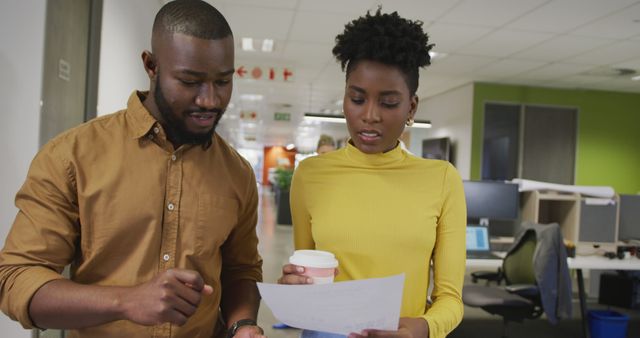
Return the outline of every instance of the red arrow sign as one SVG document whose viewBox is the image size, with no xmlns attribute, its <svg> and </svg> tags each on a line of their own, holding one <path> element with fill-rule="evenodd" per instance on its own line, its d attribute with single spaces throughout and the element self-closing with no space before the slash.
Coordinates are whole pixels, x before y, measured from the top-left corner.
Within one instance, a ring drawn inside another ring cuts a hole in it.
<svg viewBox="0 0 640 338">
<path fill-rule="evenodd" d="M 255 65 L 238 65 L 234 76 L 241 80 L 249 79 L 258 80 L 276 81 L 293 82 L 294 80 L 294 70 L 288 67 L 279 68 L 279 67 Z"/>
<path fill-rule="evenodd" d="M 293 75 L 293 74 L 290 70 L 289 71 L 286 67 L 283 72 L 283 76 L 285 81 L 287 81 L 289 77 Z"/>
<path fill-rule="evenodd" d="M 244 69 L 244 66 L 239 67 L 236 71 L 236 72 L 241 78 L 245 76 L 243 75 L 247 73 L 247 70 Z"/>
</svg>

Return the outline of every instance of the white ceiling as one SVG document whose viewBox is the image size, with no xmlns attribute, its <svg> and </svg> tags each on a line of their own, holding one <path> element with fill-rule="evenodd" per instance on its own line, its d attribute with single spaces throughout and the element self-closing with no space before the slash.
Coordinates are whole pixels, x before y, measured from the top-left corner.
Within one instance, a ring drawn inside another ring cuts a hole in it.
<svg viewBox="0 0 640 338">
<path fill-rule="evenodd" d="M 581 88 L 640 93 L 640 81 L 632 81 L 630 76 L 615 76 L 613 68 L 629 68 L 640 72 L 640 1 L 632 0 L 308 0 L 210 0 L 228 19 L 237 42 L 236 66 L 274 68 L 279 71 L 285 67 L 294 71 L 293 81 L 236 79 L 233 104 L 223 122 L 226 136 L 235 140 L 236 145 L 250 147 L 265 144 L 286 144 L 296 141 L 301 149 L 312 147 L 321 131 L 332 134 L 344 130 L 344 126 L 308 126 L 302 122 L 302 112 L 340 111 L 336 102 L 343 96 L 344 76 L 331 54 L 335 36 L 342 31 L 346 23 L 381 4 L 384 12 L 398 11 L 405 18 L 422 20 L 432 42 L 436 44 L 434 51 L 447 54 L 444 58 L 434 60 L 433 64 L 421 73 L 418 95 L 424 99 L 465 84 L 477 81 L 563 88 Z M 246 52 L 239 48 L 242 37 L 258 39 L 270 38 L 276 40 L 274 53 Z M 274 122 L 274 112 L 291 112 L 291 122 Z M 258 115 L 254 121 L 240 120 L 240 111 L 255 111 Z M 241 100 L 241 94 L 261 94 L 263 100 L 250 102 Z"/>
</svg>

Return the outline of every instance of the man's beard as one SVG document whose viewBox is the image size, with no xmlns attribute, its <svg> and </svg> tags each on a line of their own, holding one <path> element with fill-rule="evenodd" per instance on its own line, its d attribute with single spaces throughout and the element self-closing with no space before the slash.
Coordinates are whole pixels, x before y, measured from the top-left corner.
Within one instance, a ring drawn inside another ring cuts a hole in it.
<svg viewBox="0 0 640 338">
<path fill-rule="evenodd" d="M 166 100 L 162 91 L 158 73 L 158 81 L 156 81 L 156 85 L 154 93 L 154 98 L 160 114 L 165 123 L 163 126 L 165 129 L 170 140 L 177 144 L 189 144 L 202 145 L 206 150 L 212 143 L 212 137 L 216 127 L 224 113 L 224 110 L 218 109 L 209 110 L 203 109 L 191 111 L 189 112 L 214 112 L 216 115 L 215 120 L 210 130 L 205 133 L 193 133 L 187 130 L 185 121 L 177 118 Z"/>
</svg>

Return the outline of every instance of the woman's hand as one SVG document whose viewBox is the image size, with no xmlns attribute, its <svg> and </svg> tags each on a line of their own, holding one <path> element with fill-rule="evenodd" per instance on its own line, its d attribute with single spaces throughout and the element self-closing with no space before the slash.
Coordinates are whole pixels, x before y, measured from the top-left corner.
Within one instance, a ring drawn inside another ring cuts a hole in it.
<svg viewBox="0 0 640 338">
<path fill-rule="evenodd" d="M 426 320 L 422 318 L 405 318 L 400 319 L 399 327 L 397 331 L 375 330 L 363 330 L 360 334 L 354 333 L 349 334 L 348 338 L 365 338 L 363 337 L 372 338 L 428 338 L 429 336 L 428 324 Z"/>
<path fill-rule="evenodd" d="M 313 284 L 313 279 L 309 277 L 303 275 L 304 271 L 305 271 L 304 267 L 291 264 L 285 264 L 282 269 L 282 276 L 277 280 L 278 284 Z"/>
<path fill-rule="evenodd" d="M 313 278 L 303 275 L 305 271 L 305 267 L 291 264 L 285 264 L 282 269 L 282 276 L 278 279 L 277 284 L 313 284 Z M 337 276 L 340 271 L 336 268 L 333 276 Z"/>
<path fill-rule="evenodd" d="M 234 338 L 266 338 L 265 334 L 264 336 L 264 331 L 258 326 L 244 326 L 239 329 L 238 330 L 234 336 Z"/>
</svg>

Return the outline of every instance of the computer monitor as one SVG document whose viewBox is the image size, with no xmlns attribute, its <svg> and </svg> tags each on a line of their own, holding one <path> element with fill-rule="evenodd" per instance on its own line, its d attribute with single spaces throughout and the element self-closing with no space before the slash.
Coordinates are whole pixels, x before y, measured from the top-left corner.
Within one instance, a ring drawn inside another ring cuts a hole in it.
<svg viewBox="0 0 640 338">
<path fill-rule="evenodd" d="M 619 239 L 624 241 L 631 240 L 640 240 L 640 195 L 620 195 L 619 210 Z"/>
<path fill-rule="evenodd" d="M 514 220 L 518 218 L 519 206 L 519 197 L 518 184 L 509 183 L 500 181 L 473 181 L 463 180 L 467 210 L 467 217 L 477 219 L 481 225 L 488 225 L 489 220 Z"/>
<path fill-rule="evenodd" d="M 427 139 L 423 140 L 422 147 L 422 158 L 445 160 L 446 161 L 450 161 L 451 149 L 451 143 L 449 137 L 442 137 L 444 138 Z"/>
</svg>

